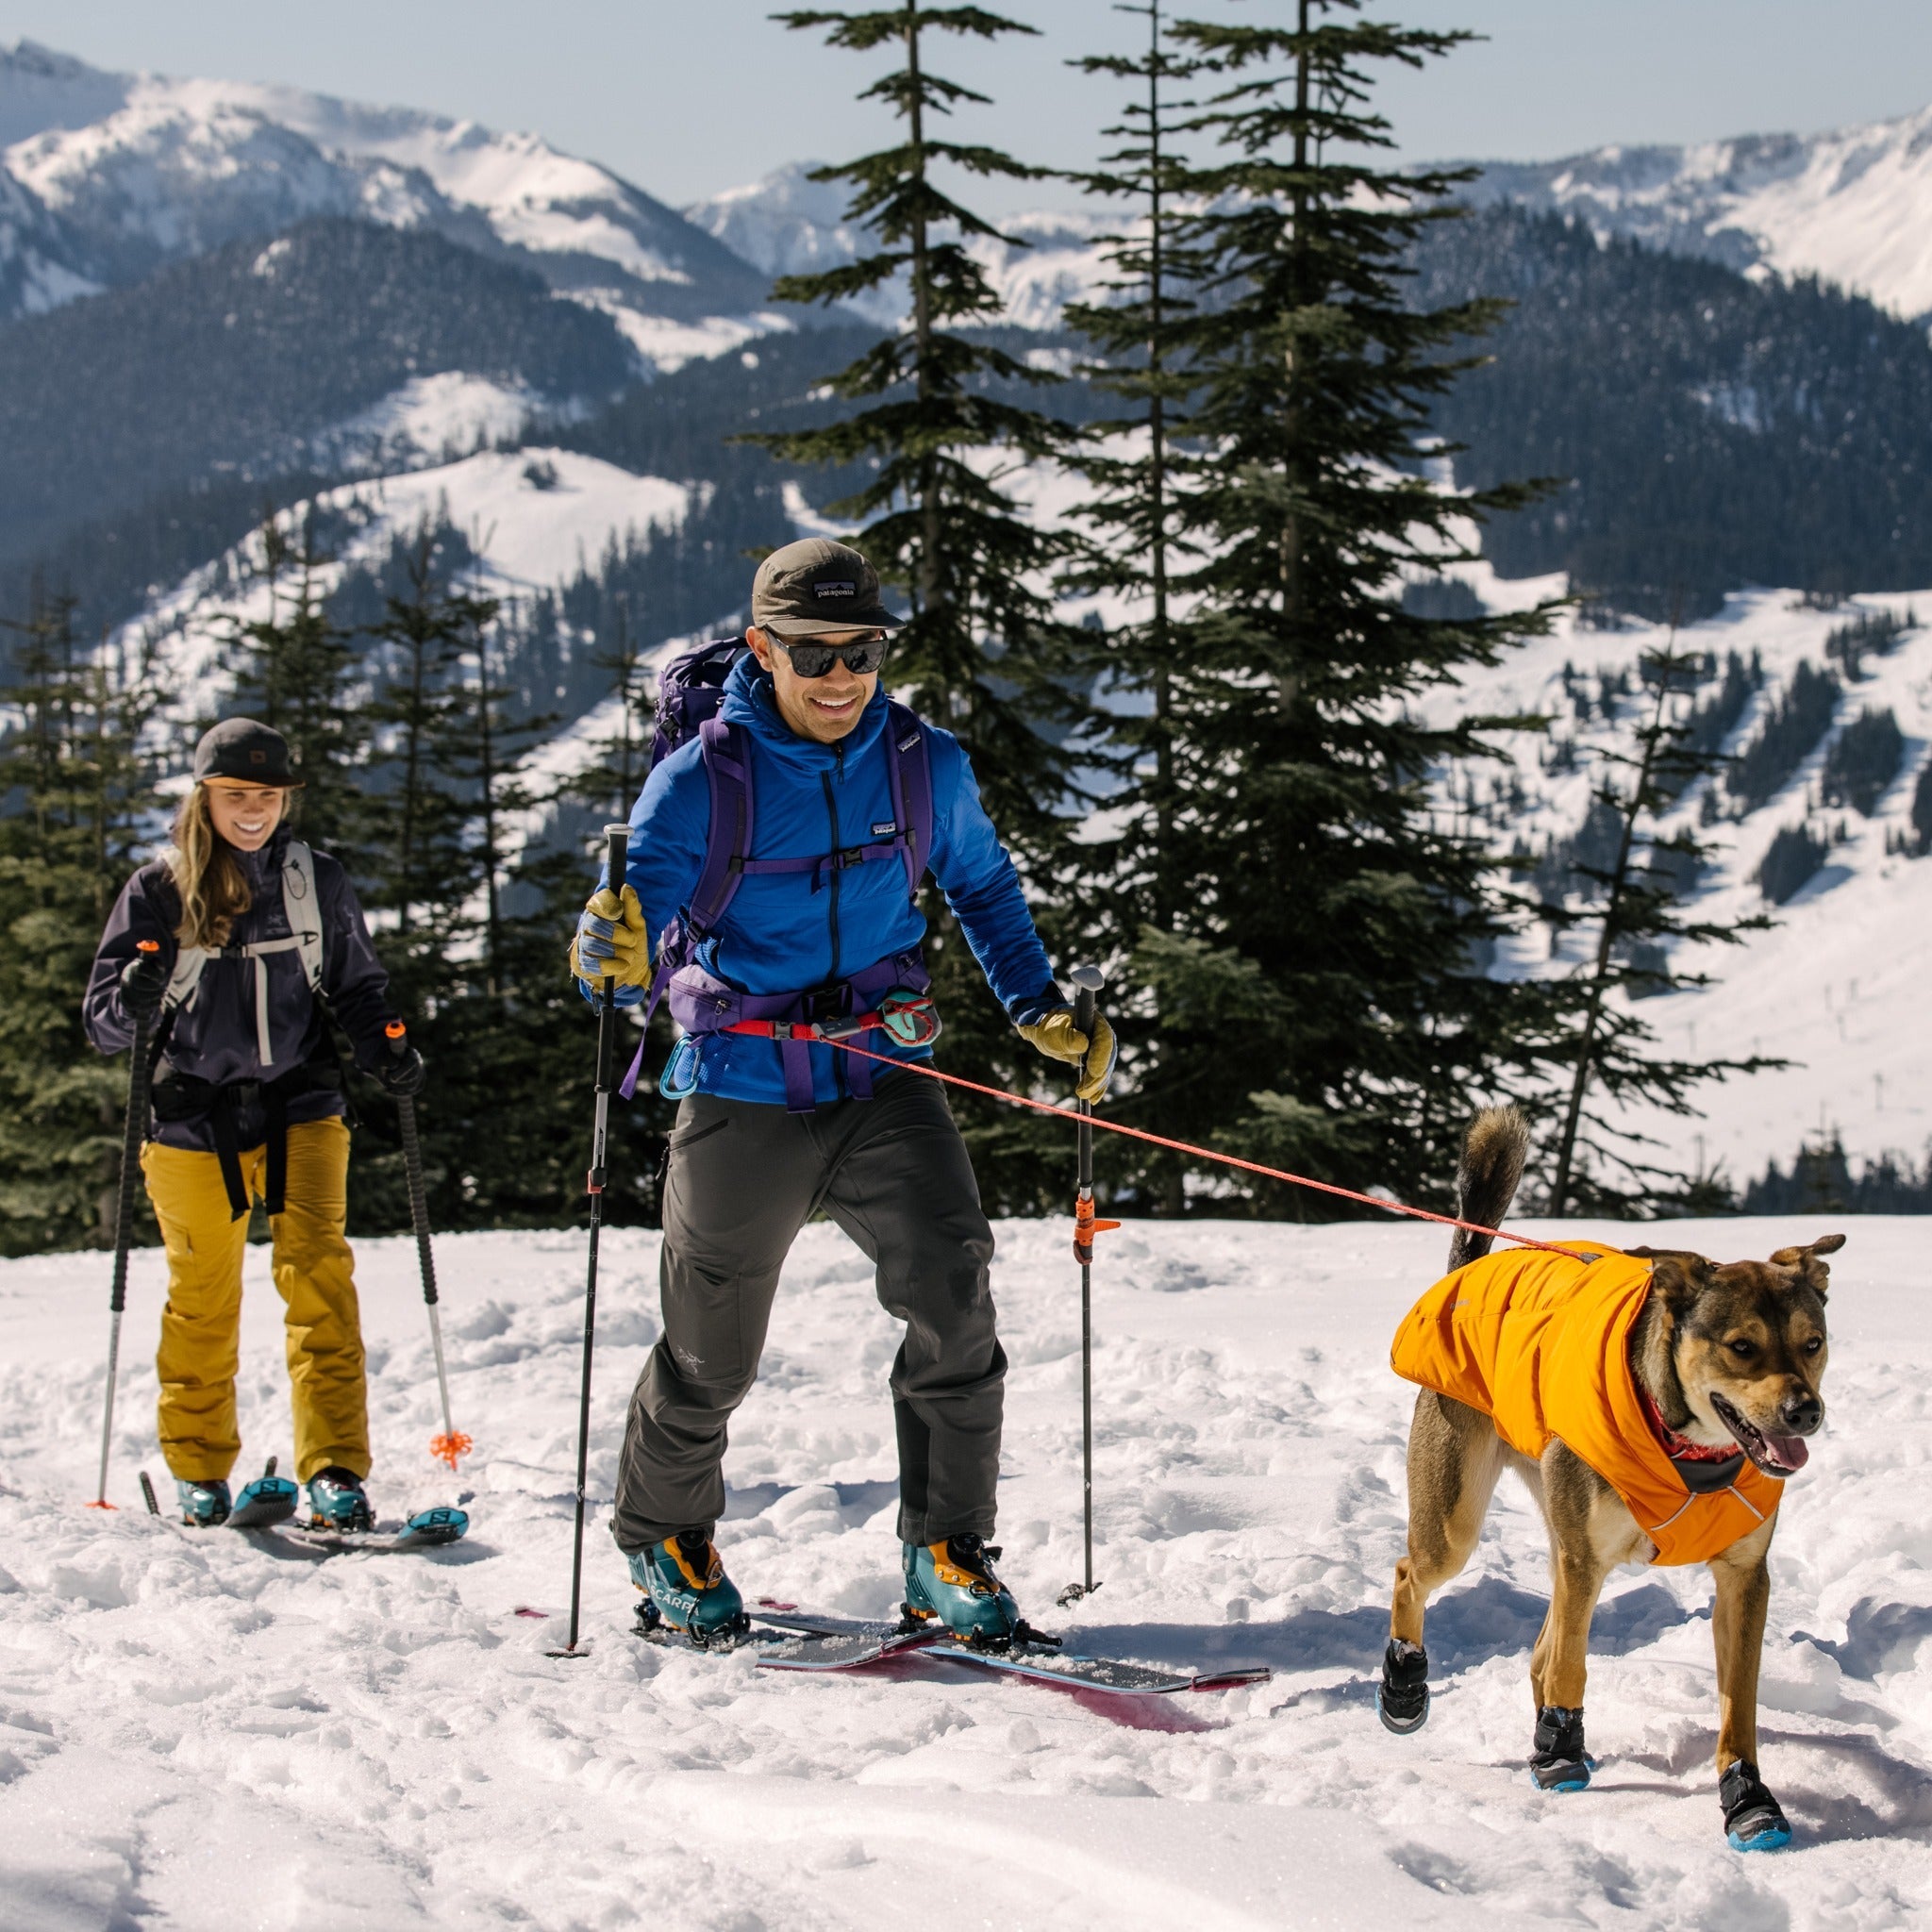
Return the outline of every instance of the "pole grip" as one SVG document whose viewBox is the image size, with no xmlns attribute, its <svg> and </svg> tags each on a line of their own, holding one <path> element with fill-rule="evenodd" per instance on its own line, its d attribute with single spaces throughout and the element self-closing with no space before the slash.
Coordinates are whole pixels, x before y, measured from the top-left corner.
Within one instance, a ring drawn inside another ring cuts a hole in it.
<svg viewBox="0 0 1932 1932">
<path fill-rule="evenodd" d="M 1075 989 L 1074 1008 L 1076 1026 L 1084 1033 L 1091 1035 L 1096 1016 L 1098 992 L 1105 988 L 1105 977 L 1100 968 L 1091 964 L 1083 964 L 1073 968 L 1069 975 Z"/>
<path fill-rule="evenodd" d="M 604 827 L 607 844 L 605 886 L 615 895 L 621 895 L 625 881 L 630 828 L 627 823 L 610 823 Z"/>
</svg>

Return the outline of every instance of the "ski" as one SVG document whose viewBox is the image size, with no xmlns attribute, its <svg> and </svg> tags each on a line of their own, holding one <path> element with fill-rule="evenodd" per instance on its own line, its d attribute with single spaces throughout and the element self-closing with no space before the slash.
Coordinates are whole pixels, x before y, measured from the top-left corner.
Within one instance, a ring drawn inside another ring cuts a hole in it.
<svg viewBox="0 0 1932 1932">
<path fill-rule="evenodd" d="M 267 1534 L 325 1555 L 343 1553 L 399 1554 L 448 1546 L 463 1539 L 469 1525 L 468 1513 L 458 1507 L 443 1506 L 414 1512 L 398 1531 L 338 1531 L 287 1523 L 268 1530 Z"/>
<path fill-rule="evenodd" d="M 977 1650 L 956 1641 L 928 1651 L 945 1661 L 1013 1674 L 1030 1680 L 1131 1697 L 1161 1696 L 1211 1691 L 1268 1682 L 1273 1674 L 1269 1667 L 1246 1667 L 1220 1672 L 1178 1674 L 1113 1659 L 1077 1655 L 1031 1655 L 1019 1651 L 1002 1653 Z"/>
<path fill-rule="evenodd" d="M 140 1486 L 150 1515 L 192 1534 L 216 1528 L 259 1532 L 325 1555 L 360 1551 L 372 1554 L 397 1554 L 445 1546 L 463 1539 L 469 1525 L 468 1512 L 454 1507 L 436 1507 L 413 1513 L 398 1530 L 356 1532 L 331 1530 L 292 1523 L 299 1502 L 298 1485 L 275 1474 L 275 1458 L 270 1459 L 265 1474 L 244 1486 L 228 1516 L 220 1524 L 197 1525 L 177 1523 L 162 1514 L 151 1478 L 144 1470 L 139 1474 Z"/>
<path fill-rule="evenodd" d="M 830 1617 L 819 1618 L 760 1605 L 759 1617 L 791 1632 L 783 1644 L 759 1656 L 758 1662 L 772 1668 L 798 1670 L 847 1670 L 891 1654 L 914 1652 L 944 1661 L 1006 1673 L 1030 1680 L 1125 1696 L 1143 1697 L 1210 1691 L 1268 1682 L 1273 1674 L 1268 1667 L 1241 1667 L 1226 1671 L 1175 1673 L 1105 1657 L 1058 1654 L 1040 1638 L 1004 1652 L 977 1649 L 930 1626 L 908 1630 L 897 1624 Z"/>
<path fill-rule="evenodd" d="M 759 1651 L 756 1660 L 759 1668 L 808 1673 L 854 1670 L 898 1655 L 927 1654 L 937 1646 L 953 1644 L 952 1638 L 924 1630 L 904 1631 L 893 1625 L 883 1625 L 868 1630 L 831 1632 L 785 1632 L 771 1648 Z"/>
<path fill-rule="evenodd" d="M 908 1645 L 908 1635 L 890 1623 L 851 1623 L 834 1634 L 808 1622 L 757 1610 L 740 1631 L 724 1631 L 704 1643 L 664 1621 L 647 1599 L 640 1602 L 631 1635 L 665 1650 L 694 1650 L 708 1655 L 770 1643 L 774 1649 L 759 1651 L 759 1664 L 782 1657 L 770 1667 L 799 1672 L 836 1672 L 870 1662 Z"/>
<path fill-rule="evenodd" d="M 222 1528 L 234 1529 L 268 1528 L 287 1522 L 297 1510 L 299 1494 L 298 1485 L 275 1474 L 276 1458 L 270 1457 L 263 1476 L 249 1482 L 240 1491 L 228 1515 L 219 1524 L 176 1524 L 182 1529 Z M 153 1483 L 145 1470 L 139 1473 L 139 1483 L 150 1516 L 163 1516 Z"/>
</svg>

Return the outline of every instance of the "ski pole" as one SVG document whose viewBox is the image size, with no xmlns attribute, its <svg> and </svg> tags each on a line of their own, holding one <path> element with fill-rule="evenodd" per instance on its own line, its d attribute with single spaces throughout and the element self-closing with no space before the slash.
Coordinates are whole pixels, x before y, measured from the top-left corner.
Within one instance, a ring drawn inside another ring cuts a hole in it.
<svg viewBox="0 0 1932 1932">
<path fill-rule="evenodd" d="M 135 1013 L 128 1093 L 124 1135 L 110 1303 L 110 1329 L 97 1495 L 91 1507 L 112 1508 L 106 1496 L 118 1370 L 119 1344 L 125 1303 L 134 1207 L 135 1176 L 146 1135 L 150 1083 L 148 1050 L 152 1013 L 144 1010 Z M 151 958 L 160 951 L 158 941 L 137 941 L 137 952 Z"/>
<path fill-rule="evenodd" d="M 444 1431 L 431 1441 L 430 1454 L 456 1474 L 459 1457 L 473 1447 L 472 1439 L 453 1427 L 440 1319 L 439 1295 L 431 1242 L 421 1147 L 412 1094 L 398 1094 L 396 1100 L 404 1151 L 407 1180 L 425 1301 L 427 1307 Z M 391 1057 L 400 1059 L 408 1051 L 407 1027 L 400 1019 L 389 1023 L 384 1031 Z"/>
<path fill-rule="evenodd" d="M 1064 1607 L 1097 1589 L 1093 1574 L 1092 1419 L 1091 1386 L 1091 1270 L 1093 1235 L 1120 1224 L 1094 1219 L 1091 1102 L 1076 1100 L 1077 1194 L 1074 1250 L 1081 1273 L 1081 1308 L 1084 1564 L 1083 1582 L 1071 1586 L 1057 1599 Z M 1105 987 L 1104 975 L 1096 965 L 1076 966 L 1070 974 L 1075 989 L 1074 1018 L 1076 1027 L 1091 1040 L 1096 1019 L 1098 991 Z"/>
<path fill-rule="evenodd" d="M 590 1209 L 588 1265 L 580 1397 L 569 1641 L 554 1657 L 576 1657 L 579 1626 L 581 1571 L 599 1246 L 606 1172 L 609 1096 L 615 1078 L 616 1010 L 614 972 L 606 972 L 597 1000 L 598 1021 L 592 1154 L 587 1183 Z M 620 898 L 625 883 L 629 832 L 628 824 L 608 824 L 605 828 L 607 842 L 606 888 Z"/>
</svg>

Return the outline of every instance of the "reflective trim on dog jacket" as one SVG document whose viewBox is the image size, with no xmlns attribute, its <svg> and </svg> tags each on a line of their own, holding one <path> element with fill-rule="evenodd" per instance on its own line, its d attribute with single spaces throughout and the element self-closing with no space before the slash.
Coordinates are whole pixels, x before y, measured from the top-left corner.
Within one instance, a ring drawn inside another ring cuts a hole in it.
<svg viewBox="0 0 1932 1932">
<path fill-rule="evenodd" d="M 1553 1438 L 1559 1439 L 1619 1493 L 1656 1547 L 1655 1564 L 1706 1562 L 1763 1523 L 1777 1507 L 1783 1486 L 1746 1460 L 1730 1488 L 1692 1496 L 1648 1424 L 1629 1364 L 1628 1339 L 1649 1291 L 1652 1261 L 1587 1243 L 1574 1243 L 1574 1255 L 1514 1248 L 1480 1258 L 1439 1282 L 1412 1307 L 1396 1333 L 1390 1360 L 1397 1374 L 1489 1415 L 1505 1442 L 1527 1457 L 1540 1458 Z"/>
</svg>

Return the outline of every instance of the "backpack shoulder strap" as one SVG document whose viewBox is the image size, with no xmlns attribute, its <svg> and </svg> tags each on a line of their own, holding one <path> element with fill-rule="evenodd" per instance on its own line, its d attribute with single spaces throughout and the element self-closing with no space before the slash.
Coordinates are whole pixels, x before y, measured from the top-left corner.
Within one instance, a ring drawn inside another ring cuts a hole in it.
<svg viewBox="0 0 1932 1932">
<path fill-rule="evenodd" d="M 741 730 L 715 715 L 705 720 L 700 727 L 701 759 L 707 774 L 710 810 L 706 850 L 699 879 L 690 903 L 690 925 L 695 937 L 710 933 L 721 921 L 736 891 L 752 846 L 755 814 L 749 751 Z"/>
<path fill-rule="evenodd" d="M 301 959 L 311 991 L 322 988 L 325 967 L 325 940 L 312 850 L 306 842 L 291 839 L 286 848 L 282 872 L 284 908 L 292 934 L 298 942 Z"/>
<path fill-rule="evenodd" d="M 889 700 L 887 728 L 891 793 L 895 817 L 908 837 L 904 848 L 909 895 L 916 898 L 931 856 L 934 826 L 934 806 L 928 735 L 923 723 L 908 708 L 895 700 Z"/>
<path fill-rule="evenodd" d="M 207 962 L 214 954 L 210 949 L 184 944 L 178 947 L 175 963 L 163 998 L 163 1009 L 170 1013 L 192 1002 Z"/>
</svg>

